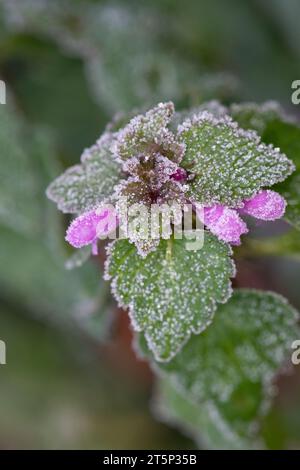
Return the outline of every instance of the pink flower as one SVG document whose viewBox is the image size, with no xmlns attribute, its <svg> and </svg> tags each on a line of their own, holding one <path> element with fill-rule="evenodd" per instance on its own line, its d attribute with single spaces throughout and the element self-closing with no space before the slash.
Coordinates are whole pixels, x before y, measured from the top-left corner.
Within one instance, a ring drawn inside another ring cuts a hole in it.
<svg viewBox="0 0 300 470">
<path fill-rule="evenodd" d="M 88 211 L 82 214 L 72 221 L 66 233 L 65 239 L 73 246 L 76 248 L 80 248 L 87 245 L 92 244 L 92 251 L 94 255 L 98 254 L 97 245 L 97 239 L 102 236 L 106 235 L 117 227 L 118 221 L 114 208 L 111 206 L 101 206 L 100 208 Z"/>
<path fill-rule="evenodd" d="M 286 202 L 284 198 L 277 193 L 273 191 L 269 190 L 263 190 L 258 193 L 252 198 L 248 200 L 244 201 L 244 205 L 240 212 L 243 214 L 247 214 L 259 219 L 269 221 L 275 220 L 282 217 L 284 214 L 286 206 Z"/>
<path fill-rule="evenodd" d="M 262 190 L 249 200 L 245 200 L 241 209 L 233 209 L 219 204 L 209 207 L 200 208 L 196 204 L 196 212 L 200 220 L 205 224 L 207 228 L 221 240 L 234 245 L 238 245 L 241 243 L 240 239 L 241 235 L 247 233 L 248 229 L 246 223 L 241 219 L 240 214 L 246 214 L 262 220 L 275 220 L 280 218 L 284 215 L 286 204 L 285 199 L 276 192 L 269 190 Z"/>
<path fill-rule="evenodd" d="M 240 244 L 240 236 L 248 232 L 248 229 L 246 224 L 240 217 L 237 211 L 221 205 L 215 205 L 210 207 L 204 207 L 203 212 L 202 221 L 212 233 L 216 235 L 220 239 L 228 243 L 236 244 Z"/>
</svg>

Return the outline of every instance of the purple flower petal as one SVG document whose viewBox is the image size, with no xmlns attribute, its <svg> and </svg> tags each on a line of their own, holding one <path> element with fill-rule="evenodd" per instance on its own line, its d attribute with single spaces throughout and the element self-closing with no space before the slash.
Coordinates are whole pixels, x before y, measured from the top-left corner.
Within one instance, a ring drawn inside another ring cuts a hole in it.
<svg viewBox="0 0 300 470">
<path fill-rule="evenodd" d="M 215 205 L 210 207 L 205 207 L 200 211 L 196 209 L 198 215 L 202 221 L 212 233 L 216 235 L 220 240 L 236 245 L 240 245 L 240 236 L 248 232 L 247 224 L 242 220 L 236 210 L 220 205 Z"/>
<path fill-rule="evenodd" d="M 74 247 L 79 248 L 89 244 L 93 244 L 93 250 L 96 254 L 96 241 L 99 236 L 108 234 L 111 230 L 117 226 L 117 218 L 114 210 L 110 207 L 102 207 L 100 208 L 86 212 L 74 219 L 67 230 L 65 239 Z"/>
<path fill-rule="evenodd" d="M 244 207 L 239 211 L 243 214 L 247 214 L 259 219 L 272 221 L 281 218 L 284 214 L 286 206 L 286 201 L 281 195 L 276 192 L 269 190 L 263 190 L 258 193 L 252 198 L 248 200 L 244 201 Z"/>
</svg>

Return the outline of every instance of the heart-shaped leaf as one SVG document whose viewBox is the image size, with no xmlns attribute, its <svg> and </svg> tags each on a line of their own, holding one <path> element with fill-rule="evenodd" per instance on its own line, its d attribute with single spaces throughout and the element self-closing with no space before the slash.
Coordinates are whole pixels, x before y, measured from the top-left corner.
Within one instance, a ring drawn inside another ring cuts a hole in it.
<svg viewBox="0 0 300 470">
<path fill-rule="evenodd" d="M 292 353 L 292 343 L 300 334 L 297 324 L 298 314 L 285 299 L 274 293 L 243 289 L 235 291 L 232 297 L 225 305 L 219 306 L 213 324 L 198 336 L 193 336 L 178 355 L 167 364 L 155 363 L 155 369 L 161 372 L 179 392 L 191 403 L 195 413 L 199 406 L 199 411 L 196 425 L 206 437 L 206 420 L 211 421 L 211 425 L 225 434 L 223 446 L 239 447 L 255 437 L 259 420 L 267 410 L 274 390 L 271 385 L 274 376 L 288 355 Z M 147 350 L 145 343 L 141 340 L 143 352 Z M 230 437 L 231 444 L 227 441 Z"/>
<path fill-rule="evenodd" d="M 106 271 L 106 277 L 112 280 L 112 290 L 120 305 L 129 308 L 130 315 L 134 329 L 138 331 L 143 331 L 150 347 L 158 361 L 168 361 L 181 349 L 192 333 L 198 334 L 206 328 L 211 322 L 218 302 L 225 302 L 231 294 L 230 277 L 234 276 L 234 269 L 230 254 L 230 247 L 220 241 L 211 234 L 205 232 L 203 248 L 193 251 L 187 249 L 188 239 L 176 240 L 162 240 L 155 252 L 149 253 L 146 258 L 141 258 L 137 252 L 136 248 L 126 240 L 117 241 L 112 245 Z"/>
<path fill-rule="evenodd" d="M 278 148 L 262 143 L 257 133 L 241 129 L 229 116 L 217 117 L 205 111 L 189 119 L 179 126 L 179 139 L 185 144 L 186 149 L 182 164 L 193 176 L 189 190 L 189 198 L 205 205 L 221 204 L 236 207 L 240 205 L 244 199 L 251 198 L 261 188 L 265 186 L 269 187 L 276 183 L 284 180 L 295 169 L 292 163 Z"/>
</svg>

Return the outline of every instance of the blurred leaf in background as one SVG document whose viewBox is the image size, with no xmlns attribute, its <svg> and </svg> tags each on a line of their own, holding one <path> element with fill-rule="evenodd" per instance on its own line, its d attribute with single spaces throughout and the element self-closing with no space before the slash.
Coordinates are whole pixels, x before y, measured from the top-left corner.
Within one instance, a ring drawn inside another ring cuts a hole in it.
<svg viewBox="0 0 300 470">
<path fill-rule="evenodd" d="M 83 58 L 87 79 L 96 100 L 103 109 L 110 115 L 115 112 L 131 110 L 135 106 L 149 106 L 161 100 L 166 101 L 170 99 L 185 105 L 213 98 L 229 98 L 235 92 L 237 84 L 232 75 L 218 69 L 210 71 L 199 57 L 197 61 L 189 60 L 176 45 L 177 32 L 174 23 L 176 17 L 170 17 L 167 10 L 153 8 L 153 3 L 142 2 L 88 2 L 81 0 L 74 2 L 67 0 L 60 1 L 18 0 L 8 1 L 4 0 L 4 10 L 6 22 L 15 32 L 35 34 L 50 38 L 71 55 Z M 43 20 L 47 14 L 47 21 Z"/>
<path fill-rule="evenodd" d="M 63 322 L 70 322 L 71 319 L 88 325 L 93 315 L 98 315 L 98 321 L 104 325 L 107 321 L 104 310 L 109 309 L 108 292 L 101 279 L 96 267 L 90 264 L 80 271 L 67 272 L 64 267 L 65 250 L 63 246 L 63 234 L 60 217 L 55 209 L 45 198 L 45 187 L 57 172 L 58 165 L 55 159 L 54 149 L 47 135 L 40 129 L 33 130 L 27 126 L 12 107 L 12 100 L 9 95 L 7 105 L 0 107 L 0 132 L 1 160 L 0 183 L 1 192 L 0 213 L 0 285 L 2 298 L 27 307 L 36 314 L 49 317 L 50 321 Z M 101 329 L 98 328 L 99 340 L 101 336 Z M 99 315 L 103 308 L 103 316 Z"/>
</svg>

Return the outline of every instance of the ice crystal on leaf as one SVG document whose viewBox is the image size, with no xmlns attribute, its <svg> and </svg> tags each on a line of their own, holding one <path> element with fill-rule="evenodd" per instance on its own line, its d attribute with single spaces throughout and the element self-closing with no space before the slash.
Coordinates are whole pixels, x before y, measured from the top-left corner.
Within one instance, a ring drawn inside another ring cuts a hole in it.
<svg viewBox="0 0 300 470">
<path fill-rule="evenodd" d="M 155 363 L 154 367 L 178 390 L 193 407 L 194 412 L 198 413 L 199 427 L 206 438 L 206 425 L 216 427 L 215 431 L 219 434 L 226 429 L 221 447 L 238 447 L 256 444 L 255 435 L 258 430 L 257 424 L 262 415 L 266 413 L 273 394 L 272 381 L 275 374 L 287 358 L 293 339 L 300 335 L 297 325 L 298 313 L 280 296 L 273 293 L 244 289 L 236 291 L 227 303 L 218 307 L 213 324 L 200 335 L 192 337 L 179 354 L 167 364 Z M 141 337 L 140 345 L 144 354 L 150 355 L 146 345 Z M 216 412 L 212 414 L 208 413 L 210 408 Z"/>
<path fill-rule="evenodd" d="M 295 124 L 295 120 L 285 112 L 277 102 L 273 101 L 268 101 L 260 105 L 251 102 L 231 105 L 228 111 L 233 119 L 238 122 L 239 126 L 245 129 L 252 129 L 262 136 L 269 124 L 277 120 L 292 124 Z"/>
<path fill-rule="evenodd" d="M 244 131 L 228 116 L 217 118 L 205 111 L 199 115 L 185 121 L 179 127 L 179 137 L 186 147 L 184 158 L 181 164 L 188 171 L 195 176 L 189 186 L 188 196 L 199 203 L 208 206 L 219 204 L 231 207 L 238 207 L 242 205 L 243 200 L 253 197 L 262 187 L 271 186 L 283 180 L 295 170 L 293 164 L 279 149 L 261 142 L 259 136 L 253 131 Z"/>
<path fill-rule="evenodd" d="M 184 149 L 184 145 L 176 142 L 174 135 L 167 127 L 174 112 L 174 105 L 171 103 L 161 103 L 156 107 L 150 110 L 145 114 L 134 117 L 124 129 L 120 130 L 118 138 L 114 150 L 116 156 L 123 160 L 146 153 L 149 154 L 159 152 L 164 155 L 175 161 L 180 161 L 182 157 Z"/>
<path fill-rule="evenodd" d="M 154 108 L 131 119 L 125 127 L 119 129 L 117 124 L 105 133 L 94 146 L 83 154 L 81 164 L 71 168 L 53 182 L 48 189 L 48 196 L 57 203 L 61 210 L 78 214 L 67 230 L 66 240 L 78 249 L 91 244 L 93 253 L 97 254 L 97 238 L 120 224 L 119 231 L 125 238 L 115 242 L 109 250 L 106 277 L 112 280 L 113 292 L 121 305 L 129 308 L 133 328 L 144 333 L 150 347 L 158 361 L 168 361 L 176 355 L 192 334 L 203 332 L 211 322 L 218 303 L 226 302 L 231 293 L 230 279 L 234 274 L 230 244 L 239 245 L 241 235 L 249 231 L 241 216 L 246 214 L 264 220 L 275 220 L 284 214 L 286 203 L 283 196 L 266 188 L 284 180 L 294 169 L 293 163 L 277 148 L 263 143 L 256 132 L 242 129 L 226 113 L 230 111 L 213 101 L 187 113 L 175 116 L 173 103 L 160 103 Z M 197 222 L 196 214 L 206 227 L 203 246 L 193 251 L 187 248 L 187 233 L 179 240 L 174 233 L 178 215 L 173 217 L 167 231 L 163 233 L 161 220 L 157 221 L 158 229 L 153 235 L 147 210 L 154 206 L 164 210 L 166 204 L 177 204 L 181 217 L 188 203 L 192 206 L 193 224 Z M 134 231 L 127 231 L 123 221 L 133 222 Z M 130 210 L 125 217 L 123 212 L 124 198 Z M 114 201 L 114 209 L 106 210 L 104 205 Z"/>
<path fill-rule="evenodd" d="M 192 333 L 197 334 L 204 330 L 211 322 L 218 302 L 226 302 L 231 293 L 230 277 L 234 276 L 234 269 L 230 254 L 230 248 L 225 244 L 218 241 L 212 234 L 206 233 L 203 248 L 197 251 L 190 251 L 186 249 L 186 240 L 162 240 L 154 253 L 150 253 L 146 258 L 141 259 L 134 246 L 125 240 L 115 241 L 109 251 L 109 256 L 106 268 L 106 277 L 112 280 L 112 289 L 121 306 L 128 307 L 134 329 L 145 333 L 150 348 L 158 360 L 163 361 L 170 360 L 181 348 L 188 339 Z"/>
<path fill-rule="evenodd" d="M 259 134 L 265 143 L 272 143 L 280 148 L 288 157 L 292 159 L 296 167 L 296 171 L 284 181 L 276 185 L 275 188 L 287 201 L 287 205 L 284 218 L 296 228 L 300 231 L 300 127 L 293 117 L 287 115 L 285 111 L 276 103 L 272 102 L 267 102 L 260 105 L 249 103 L 232 105 L 229 111 L 235 120 L 245 129 L 255 129 Z"/>
<path fill-rule="evenodd" d="M 69 168 L 50 185 L 47 191 L 48 197 L 55 202 L 60 210 L 67 213 L 81 213 L 95 207 L 112 196 L 113 188 L 120 180 L 121 170 L 119 163 L 112 157 L 111 146 L 115 138 L 113 133 L 106 133 L 90 148 L 85 150 L 81 158 L 81 164 Z"/>
</svg>

